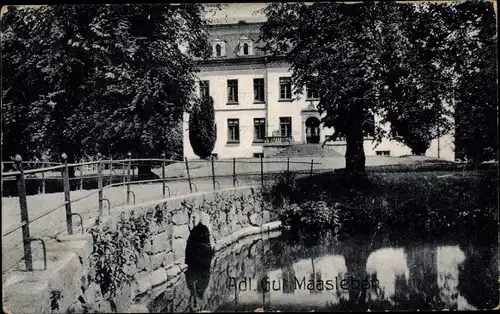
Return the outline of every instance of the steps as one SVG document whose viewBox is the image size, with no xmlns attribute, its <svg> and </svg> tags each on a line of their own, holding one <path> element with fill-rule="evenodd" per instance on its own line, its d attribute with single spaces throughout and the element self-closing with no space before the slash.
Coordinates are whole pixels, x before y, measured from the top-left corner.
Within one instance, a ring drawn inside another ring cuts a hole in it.
<svg viewBox="0 0 500 314">
<path fill-rule="evenodd" d="M 321 147 L 321 144 L 294 144 L 284 149 L 273 156 L 266 156 L 269 157 L 308 157 L 312 156 L 321 157 L 344 156 L 333 148 L 335 147 L 329 146 Z"/>
</svg>

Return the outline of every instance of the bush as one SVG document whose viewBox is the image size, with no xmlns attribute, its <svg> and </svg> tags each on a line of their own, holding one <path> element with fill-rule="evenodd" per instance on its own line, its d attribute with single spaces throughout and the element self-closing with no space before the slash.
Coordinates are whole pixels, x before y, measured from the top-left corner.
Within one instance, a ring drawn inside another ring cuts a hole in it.
<svg viewBox="0 0 500 314">
<path fill-rule="evenodd" d="M 340 214 L 340 209 L 334 206 L 332 206 L 323 201 L 311 201 L 307 200 L 300 204 L 286 204 L 282 207 L 280 209 L 278 216 L 280 220 L 285 226 L 290 226 L 292 233 L 306 240 L 317 240 L 323 238 L 327 235 L 337 235 L 341 227 Z"/>
<path fill-rule="evenodd" d="M 215 114 L 214 111 L 213 101 L 212 97 L 206 97 L 201 102 L 199 106 L 195 107 L 189 118 L 189 139 L 194 153 L 202 159 L 210 157 L 215 145 L 216 139 Z"/>
<path fill-rule="evenodd" d="M 368 178 L 370 183 L 360 187 L 347 186 L 340 175 L 329 173 L 293 180 L 280 175 L 275 185 L 266 188 L 265 196 L 273 201 L 275 205 L 283 204 L 280 215 L 283 223 L 293 228 L 313 230 L 320 228 L 332 230 L 332 225 L 328 223 L 331 214 L 336 215 L 340 236 L 365 235 L 372 235 L 375 230 L 383 229 L 400 234 L 398 241 L 430 240 L 440 238 L 454 237 L 459 231 L 465 229 L 468 235 L 493 241 L 497 238 L 498 204 L 498 174 L 492 171 L 478 171 L 463 173 L 452 172 L 442 176 L 443 172 L 387 173 L 371 173 Z"/>
</svg>

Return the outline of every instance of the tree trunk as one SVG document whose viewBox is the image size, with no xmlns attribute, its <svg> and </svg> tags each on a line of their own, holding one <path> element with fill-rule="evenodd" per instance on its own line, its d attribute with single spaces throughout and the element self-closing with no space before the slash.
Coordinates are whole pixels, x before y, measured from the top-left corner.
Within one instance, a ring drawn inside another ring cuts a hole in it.
<svg viewBox="0 0 500 314">
<path fill-rule="evenodd" d="M 145 180 L 158 179 L 159 177 L 155 174 L 152 171 L 152 167 L 151 163 L 148 162 L 137 166 L 138 170 L 138 180 Z"/>
<path fill-rule="evenodd" d="M 350 111 L 349 124 L 346 135 L 346 151 L 345 158 L 346 160 L 345 175 L 350 178 L 365 177 L 365 163 L 366 159 L 363 144 L 363 116 L 361 108 L 361 104 L 354 104 Z"/>
<path fill-rule="evenodd" d="M 345 252 L 341 252 L 345 260 L 348 275 L 345 279 L 349 280 L 348 288 L 349 298 L 348 303 L 350 311 L 359 311 L 364 312 L 367 308 L 367 289 L 366 284 L 368 283 L 372 285 L 366 271 L 366 267 L 369 254 L 371 253 L 365 243 L 360 243 L 356 248 L 352 247 Z"/>
<path fill-rule="evenodd" d="M 418 142 L 416 143 L 412 143 L 411 150 L 412 150 L 412 154 L 418 156 L 425 156 L 425 154 L 430 145 L 430 143 L 422 142 Z"/>
</svg>

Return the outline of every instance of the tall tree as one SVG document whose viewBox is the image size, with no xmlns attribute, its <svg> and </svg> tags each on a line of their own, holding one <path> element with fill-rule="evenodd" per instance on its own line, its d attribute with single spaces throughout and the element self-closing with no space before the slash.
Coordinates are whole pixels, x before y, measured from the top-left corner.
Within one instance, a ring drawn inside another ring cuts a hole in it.
<svg viewBox="0 0 500 314">
<path fill-rule="evenodd" d="M 467 1 L 452 7 L 452 13 L 447 16 L 446 22 L 451 34 L 448 41 L 449 51 L 447 65 L 453 78 L 456 89 L 453 95 L 456 125 L 455 132 L 455 154 L 458 159 L 467 159 L 476 163 L 492 159 L 498 160 L 498 79 L 497 64 L 498 60 L 497 43 L 498 39 L 496 26 L 497 20 L 493 2 L 483 1 Z M 456 55 L 465 56 L 457 59 Z"/>
<path fill-rule="evenodd" d="M 450 131 L 452 124 L 451 104 L 446 103 L 451 89 L 451 81 L 444 71 L 442 49 L 450 32 L 443 24 L 438 5 L 425 3 L 410 5 L 405 4 L 397 5 L 390 3 L 384 3 L 379 6 L 380 18 L 380 26 L 378 34 L 382 57 L 382 63 L 381 73 L 386 85 L 382 90 L 380 97 L 380 107 L 385 109 L 385 114 L 380 122 L 390 124 L 389 136 L 407 145 L 414 155 L 424 155 L 429 147 L 432 140 Z"/>
<path fill-rule="evenodd" d="M 212 97 L 208 96 L 201 99 L 199 106 L 196 106 L 192 111 L 189 120 L 189 139 L 194 152 L 198 156 L 202 159 L 210 157 L 215 145 L 216 137 L 214 103 Z"/>
<path fill-rule="evenodd" d="M 268 19 L 261 29 L 263 39 L 266 43 L 266 49 L 274 54 L 284 56 L 291 65 L 295 94 L 302 94 L 303 86 L 308 85 L 319 91 L 321 98 L 317 109 L 325 115 L 322 121 L 325 127 L 333 127 L 336 131 L 330 139 L 335 140 L 337 136 L 344 136 L 346 140 L 346 172 L 349 176 L 365 174 L 365 156 L 363 148 L 363 134 L 370 134 L 378 141 L 387 136 L 403 142 L 410 147 L 415 154 L 424 154 L 431 140 L 448 131 L 452 126 L 450 106 L 457 87 L 454 83 L 457 70 L 456 63 L 471 58 L 471 54 L 456 54 L 459 41 L 452 36 L 457 22 L 453 15 L 458 6 L 445 4 L 422 5 L 388 2 L 356 4 L 332 3 L 315 3 L 311 5 L 300 3 L 272 3 L 264 10 Z M 474 17 L 463 15 L 460 22 L 469 24 Z M 382 118 L 376 125 L 368 123 L 374 115 Z M 469 38 L 469 43 L 479 45 L 474 38 Z M 451 67 L 450 60 L 452 55 L 457 60 Z M 388 133 L 382 126 L 388 123 L 390 127 Z"/>
<path fill-rule="evenodd" d="M 4 149 L 2 159 L 19 152 L 29 159 L 47 151 L 56 159 L 64 151 L 73 160 L 100 152 L 105 156 L 122 157 L 130 151 L 134 156 L 149 157 L 157 156 L 166 151 L 168 158 L 176 153 L 170 147 L 178 150 L 180 141 L 175 138 L 184 111 L 189 109 L 193 99 L 196 67 L 195 58 L 205 57 L 209 51 L 205 30 L 204 7 L 199 4 L 135 4 L 131 5 L 57 5 L 34 8 L 10 8 L 2 17 L 2 81 Z"/>
<path fill-rule="evenodd" d="M 375 77 L 376 58 L 370 27 L 374 20 L 366 4 L 356 5 L 347 5 L 339 3 L 316 3 L 309 5 L 298 3 L 272 3 L 264 10 L 268 19 L 261 29 L 262 33 L 262 40 L 266 42 L 266 49 L 277 55 L 286 55 L 286 59 L 290 62 L 295 93 L 300 94 L 306 84 L 321 94 L 318 109 L 327 114 L 322 120 L 325 127 L 335 127 L 335 136 L 345 136 L 347 144 L 346 155 L 346 173 L 350 175 L 365 174 L 365 154 L 363 148 L 364 131 L 375 131 L 366 121 L 373 116 L 374 92 L 378 86 L 378 78 Z"/>
</svg>

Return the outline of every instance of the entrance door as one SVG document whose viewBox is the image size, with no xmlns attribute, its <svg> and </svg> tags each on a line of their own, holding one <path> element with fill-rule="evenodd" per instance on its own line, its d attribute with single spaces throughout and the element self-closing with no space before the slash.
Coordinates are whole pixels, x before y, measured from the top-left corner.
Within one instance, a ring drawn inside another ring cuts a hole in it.
<svg viewBox="0 0 500 314">
<path fill-rule="evenodd" d="M 305 126 L 306 124 L 306 142 L 309 143 L 319 143 L 320 141 L 320 120 L 314 117 L 311 117 L 306 120 Z"/>
</svg>

